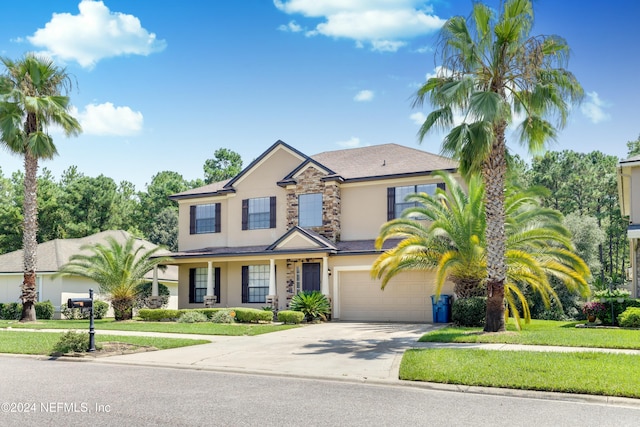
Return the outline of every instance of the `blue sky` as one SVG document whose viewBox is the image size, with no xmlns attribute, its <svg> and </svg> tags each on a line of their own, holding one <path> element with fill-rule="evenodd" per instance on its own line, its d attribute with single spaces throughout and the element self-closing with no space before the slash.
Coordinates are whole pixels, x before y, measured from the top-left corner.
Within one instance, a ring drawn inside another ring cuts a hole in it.
<svg viewBox="0 0 640 427">
<path fill-rule="evenodd" d="M 472 2 L 459 0 L 232 0 L 170 2 L 110 0 L 38 0 L 26 2 L 1 2 L 0 53 L 15 60 L 28 51 L 45 52 L 72 74 L 76 83 L 70 96 L 85 133 L 70 139 L 54 134 L 60 156 L 40 163 L 58 177 L 72 164 L 88 177 L 103 174 L 117 181 L 128 180 L 142 191 L 155 173 L 166 170 L 178 172 L 188 179 L 203 178 L 203 163 L 219 148 L 229 148 L 240 153 L 246 165 L 279 138 L 309 155 L 328 150 L 387 143 L 395 143 L 439 153 L 441 138 L 434 134 L 418 146 L 416 135 L 420 121 L 430 110 L 411 110 L 411 99 L 417 87 L 437 65 L 434 55 L 437 30 L 448 17 L 470 13 Z M 559 34 L 573 47 L 569 66 L 588 93 L 582 105 L 573 109 L 569 123 L 550 150 L 597 151 L 625 158 L 627 141 L 635 140 L 640 133 L 638 99 L 640 95 L 639 62 L 640 28 L 632 23 L 640 14 L 640 3 L 629 0 L 592 1 L 588 0 L 539 0 L 535 2 L 536 24 L 532 34 Z M 5 177 L 23 166 L 20 158 L 0 150 L 0 166 Z M 515 143 L 509 143 L 516 153 L 525 154 Z M 487 4 L 497 8 L 499 0 L 489 0 Z"/>
</svg>

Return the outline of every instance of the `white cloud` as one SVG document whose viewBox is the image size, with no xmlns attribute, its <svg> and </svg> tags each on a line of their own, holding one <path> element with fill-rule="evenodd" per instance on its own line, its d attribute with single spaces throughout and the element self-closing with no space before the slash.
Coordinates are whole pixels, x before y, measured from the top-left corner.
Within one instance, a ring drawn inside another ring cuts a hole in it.
<svg viewBox="0 0 640 427">
<path fill-rule="evenodd" d="M 101 104 L 88 104 L 82 112 L 72 111 L 72 113 L 79 121 L 83 130 L 83 134 L 105 136 L 105 135 L 128 136 L 137 134 L 142 130 L 143 124 L 143 116 L 141 112 L 137 112 L 126 106 L 115 106 L 109 102 Z"/>
<path fill-rule="evenodd" d="M 302 27 L 292 20 L 287 24 L 280 25 L 278 28 L 280 31 L 289 32 L 298 32 L 302 31 Z"/>
<path fill-rule="evenodd" d="M 605 108 L 609 108 L 610 104 L 606 102 L 601 100 L 599 96 L 596 92 L 589 92 L 585 94 L 587 95 L 588 100 L 583 103 L 580 107 L 581 111 L 592 123 L 596 124 L 603 121 L 610 119 L 610 114 L 605 111 Z"/>
<path fill-rule="evenodd" d="M 360 47 L 365 43 L 369 43 L 372 50 L 387 52 L 394 52 L 406 45 L 405 40 L 435 32 L 443 25 L 445 21 L 432 13 L 432 9 L 426 6 L 423 0 L 285 0 L 274 0 L 275 7 L 288 14 L 300 14 L 306 17 L 323 18 L 324 22 L 317 25 L 313 31 L 307 32 L 307 35 L 321 34 L 330 37 L 351 39 L 356 41 L 356 46 Z"/>
<path fill-rule="evenodd" d="M 427 116 L 423 113 L 421 112 L 417 112 L 412 114 L 408 117 L 417 125 L 422 126 L 422 125 L 425 121 Z"/>
<path fill-rule="evenodd" d="M 157 39 L 155 33 L 150 33 L 142 27 L 139 19 L 135 16 L 117 12 L 111 12 L 102 1 L 82 0 L 78 6 L 80 14 L 76 15 L 68 13 L 54 13 L 50 21 L 32 35 L 27 38 L 30 43 L 37 47 L 46 49 L 45 53 L 53 57 L 57 57 L 63 61 L 77 61 L 82 67 L 91 68 L 101 59 L 123 55 L 148 55 L 152 53 L 162 51 L 166 46 L 166 41 Z"/>
<path fill-rule="evenodd" d="M 360 102 L 364 102 L 371 101 L 374 97 L 374 92 L 370 90 L 362 90 L 356 94 L 354 98 L 354 100 Z"/>
<path fill-rule="evenodd" d="M 362 146 L 360 139 L 356 137 L 351 137 L 349 140 L 345 141 L 341 141 L 337 142 L 338 145 L 345 148 L 354 148 Z"/>
</svg>

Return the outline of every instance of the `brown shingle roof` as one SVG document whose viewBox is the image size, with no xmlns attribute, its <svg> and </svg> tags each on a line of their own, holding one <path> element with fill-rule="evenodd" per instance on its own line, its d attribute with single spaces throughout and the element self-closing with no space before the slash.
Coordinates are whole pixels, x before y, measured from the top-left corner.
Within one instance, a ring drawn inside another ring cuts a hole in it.
<svg viewBox="0 0 640 427">
<path fill-rule="evenodd" d="M 200 187 L 188 190 L 178 193 L 171 195 L 170 198 L 185 196 L 195 196 L 200 194 L 204 194 L 209 195 L 207 194 L 215 193 L 224 189 L 224 186 L 232 179 L 228 179 L 223 181 L 217 182 Z"/>
<path fill-rule="evenodd" d="M 396 144 L 383 144 L 373 146 L 325 152 L 310 156 L 314 160 L 331 169 L 346 180 L 421 173 L 439 170 L 449 170 L 458 168 L 458 162 L 441 156 Z"/>
<path fill-rule="evenodd" d="M 111 230 L 105 231 L 81 238 L 71 239 L 57 239 L 39 244 L 37 248 L 37 272 L 46 272 L 48 273 L 57 272 L 61 266 L 68 262 L 70 257 L 74 254 L 81 253 L 80 249 L 83 245 L 99 243 L 106 244 L 106 237 L 113 237 L 118 243 L 124 243 L 131 235 L 124 230 Z M 23 250 L 19 250 L 12 252 L 0 255 L 0 273 L 23 273 Z M 165 280 L 178 281 L 178 268 L 175 266 L 167 266 L 166 270 L 158 269 L 158 275 L 160 280 Z M 134 247 L 143 246 L 148 250 L 154 249 L 158 246 L 143 239 L 138 239 Z M 155 254 L 162 255 L 166 255 L 171 252 L 167 250 L 160 250 Z M 152 270 L 145 277 L 152 279 Z"/>
</svg>

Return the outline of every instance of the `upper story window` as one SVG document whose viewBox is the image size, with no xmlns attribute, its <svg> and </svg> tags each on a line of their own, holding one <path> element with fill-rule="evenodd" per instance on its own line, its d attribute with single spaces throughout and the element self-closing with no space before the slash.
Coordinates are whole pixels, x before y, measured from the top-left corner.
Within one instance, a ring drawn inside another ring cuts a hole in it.
<svg viewBox="0 0 640 427">
<path fill-rule="evenodd" d="M 263 198 L 244 199 L 242 202 L 242 229 L 245 230 L 276 228 L 276 197 L 265 197 Z"/>
<path fill-rule="evenodd" d="M 322 193 L 314 193 L 310 194 L 301 194 L 298 198 L 298 223 L 300 227 L 313 227 L 322 226 Z"/>
<path fill-rule="evenodd" d="M 220 203 L 211 204 L 195 205 L 190 206 L 190 234 L 220 233 L 221 229 L 220 218 L 221 214 Z"/>
<path fill-rule="evenodd" d="M 399 218 L 404 210 L 410 207 L 418 206 L 418 203 L 406 201 L 406 197 L 411 194 L 420 193 L 425 193 L 430 195 L 434 195 L 437 188 L 444 188 L 444 183 L 439 183 L 437 184 L 426 184 L 405 186 L 393 187 L 388 188 L 388 204 L 387 202 L 388 210 L 388 220 L 391 220 L 395 218 Z"/>
</svg>

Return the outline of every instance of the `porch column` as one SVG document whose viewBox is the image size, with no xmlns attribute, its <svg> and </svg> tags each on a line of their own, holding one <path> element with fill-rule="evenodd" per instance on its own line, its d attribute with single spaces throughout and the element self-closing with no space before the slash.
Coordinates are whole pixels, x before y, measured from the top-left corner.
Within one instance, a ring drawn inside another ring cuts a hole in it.
<svg viewBox="0 0 640 427">
<path fill-rule="evenodd" d="M 271 296 L 276 296 L 276 286 L 275 265 L 275 260 L 270 258 L 269 284 L 269 290 L 268 295 Z"/>
<path fill-rule="evenodd" d="M 207 281 L 206 296 L 213 296 L 214 294 L 213 278 L 213 274 L 212 261 L 208 261 L 207 266 Z"/>
<path fill-rule="evenodd" d="M 159 296 L 158 279 L 158 267 L 156 264 L 153 269 L 152 289 L 151 296 L 155 297 Z"/>
<path fill-rule="evenodd" d="M 328 257 L 326 256 L 322 258 L 322 269 L 323 269 L 321 285 L 321 291 L 323 295 L 329 296 L 329 276 Z"/>
</svg>

